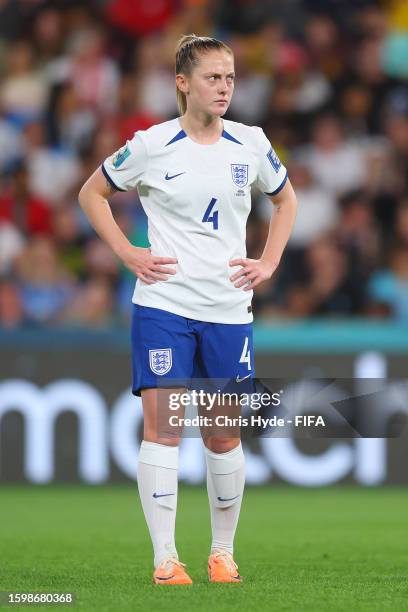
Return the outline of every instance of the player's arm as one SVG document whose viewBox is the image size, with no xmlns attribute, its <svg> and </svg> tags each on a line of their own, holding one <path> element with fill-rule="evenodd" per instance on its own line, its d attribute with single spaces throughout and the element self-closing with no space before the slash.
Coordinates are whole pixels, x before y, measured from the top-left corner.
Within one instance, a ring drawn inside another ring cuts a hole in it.
<svg viewBox="0 0 408 612">
<path fill-rule="evenodd" d="M 275 213 L 271 215 L 267 240 L 260 260 L 248 259 L 237 259 L 230 261 L 230 266 L 243 266 L 229 278 L 236 288 L 244 287 L 246 291 L 254 288 L 264 281 L 270 278 L 278 266 L 287 243 L 295 220 L 297 208 L 297 202 L 295 193 L 288 178 L 281 190 L 275 195 L 269 196 L 275 208 Z"/>
<path fill-rule="evenodd" d="M 142 281 L 147 284 L 152 284 L 159 280 L 167 280 L 169 274 L 175 274 L 176 270 L 163 266 L 166 264 L 177 263 L 176 258 L 160 257 L 155 257 L 151 255 L 150 249 L 136 247 L 130 243 L 117 224 L 113 216 L 108 200 L 116 191 L 111 182 L 107 178 L 99 167 L 89 178 L 82 187 L 78 197 L 80 205 L 92 226 L 101 238 L 107 243 L 126 266 L 130 270 Z"/>
<path fill-rule="evenodd" d="M 267 268 L 270 273 L 269 278 L 279 265 L 282 255 L 290 236 L 295 221 L 297 209 L 297 201 L 295 193 L 289 179 L 287 179 L 285 185 L 279 193 L 269 198 L 274 206 L 274 212 L 271 216 L 267 240 L 260 260 L 265 263 Z"/>
</svg>

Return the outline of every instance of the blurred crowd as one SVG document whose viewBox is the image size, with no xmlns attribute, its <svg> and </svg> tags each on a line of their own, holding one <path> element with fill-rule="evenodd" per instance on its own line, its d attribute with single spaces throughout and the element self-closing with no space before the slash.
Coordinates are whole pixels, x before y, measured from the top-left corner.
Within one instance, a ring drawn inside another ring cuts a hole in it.
<svg viewBox="0 0 408 612">
<path fill-rule="evenodd" d="M 361 316 L 408 322 L 408 2 L 404 0 L 278 0 L 105 0 L 83 1 L 0 0 L 0 328 L 67 325 L 100 328 L 128 325 L 135 279 L 91 229 L 78 203 L 78 191 L 88 176 L 134 132 L 177 116 L 174 76 L 174 49 L 180 34 L 193 32 L 222 39 L 235 51 L 236 87 L 226 119 L 262 126 L 289 172 L 299 203 L 298 218 L 287 249 L 274 279 L 255 290 L 254 313 L 258 319 Z M 117 194 L 110 201 L 116 221 L 135 246 L 147 246 L 147 222 L 136 191 Z M 248 257 L 260 257 L 273 207 L 267 197 L 255 191 L 247 235 Z"/>
</svg>

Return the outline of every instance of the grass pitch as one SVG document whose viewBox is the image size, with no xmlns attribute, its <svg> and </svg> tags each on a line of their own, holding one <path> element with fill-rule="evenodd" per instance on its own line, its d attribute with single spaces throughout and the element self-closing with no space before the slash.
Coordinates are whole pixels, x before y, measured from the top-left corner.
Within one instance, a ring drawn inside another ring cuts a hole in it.
<svg viewBox="0 0 408 612">
<path fill-rule="evenodd" d="M 151 584 L 152 560 L 151 546 L 140 505 L 136 485 L 91 487 L 66 485 L 33 487 L 2 485 L 0 489 L 0 591 L 29 592 L 75 592 L 76 600 L 73 610 L 145 611 L 198 610 L 211 612 L 280 610 L 301 611 L 361 611 L 408 610 L 408 490 L 400 488 L 372 489 L 340 487 L 321 489 L 301 489 L 278 486 L 246 489 L 235 545 L 235 556 L 244 584 L 214 585 L 207 582 L 206 568 L 210 539 L 208 502 L 204 488 L 180 487 L 177 523 L 177 543 L 180 559 L 188 564 L 188 570 L 195 583 L 191 586 L 165 587 Z M 61 606 L 37 606 L 38 610 L 61 609 Z M 27 607 L 11 606 L 19 611 Z"/>
</svg>

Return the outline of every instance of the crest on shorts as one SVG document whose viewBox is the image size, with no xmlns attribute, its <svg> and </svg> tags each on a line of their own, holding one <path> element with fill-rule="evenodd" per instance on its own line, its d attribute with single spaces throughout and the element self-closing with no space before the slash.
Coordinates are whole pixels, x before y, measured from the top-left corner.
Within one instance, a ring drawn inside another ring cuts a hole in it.
<svg viewBox="0 0 408 612">
<path fill-rule="evenodd" d="M 149 359 L 150 367 L 153 372 L 158 375 L 163 375 L 170 371 L 172 364 L 172 349 L 168 348 L 166 349 L 159 349 L 149 350 Z"/>
<path fill-rule="evenodd" d="M 231 168 L 232 178 L 235 185 L 241 188 L 247 185 L 248 181 L 248 165 L 244 164 L 231 164 Z"/>
</svg>

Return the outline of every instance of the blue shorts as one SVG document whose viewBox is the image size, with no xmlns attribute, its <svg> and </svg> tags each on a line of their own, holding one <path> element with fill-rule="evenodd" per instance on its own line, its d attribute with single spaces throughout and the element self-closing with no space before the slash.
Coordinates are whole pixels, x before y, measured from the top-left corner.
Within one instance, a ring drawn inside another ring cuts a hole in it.
<svg viewBox="0 0 408 612">
<path fill-rule="evenodd" d="M 132 394 L 139 396 L 142 388 L 179 387 L 196 388 L 191 379 L 229 379 L 239 385 L 239 390 L 243 392 L 243 386 L 247 387 L 254 377 L 254 364 L 252 324 L 227 324 L 204 322 L 177 315 L 160 309 L 133 304 L 132 327 L 132 371 L 133 377 Z M 245 385 L 239 384 L 247 380 Z"/>
</svg>

